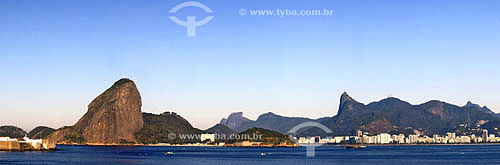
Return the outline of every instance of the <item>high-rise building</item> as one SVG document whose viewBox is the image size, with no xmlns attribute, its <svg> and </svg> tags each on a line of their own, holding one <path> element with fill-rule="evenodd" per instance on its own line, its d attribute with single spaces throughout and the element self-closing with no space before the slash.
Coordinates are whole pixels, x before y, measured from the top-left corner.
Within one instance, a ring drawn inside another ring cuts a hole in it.
<svg viewBox="0 0 500 165">
<path fill-rule="evenodd" d="M 482 131 L 482 136 L 483 142 L 488 142 L 488 129 L 487 131 L 486 129 Z"/>
<path fill-rule="evenodd" d="M 321 139 L 321 137 L 319 136 L 315 136 L 313 142 L 314 143 L 319 143 Z"/>
<path fill-rule="evenodd" d="M 411 144 L 419 143 L 418 142 L 419 135 L 409 135 L 409 140 Z"/>
<path fill-rule="evenodd" d="M 389 144 L 392 140 L 390 134 L 384 133 L 381 134 L 377 136 L 380 136 L 380 144 Z"/>
<path fill-rule="evenodd" d="M 203 142 L 204 141 L 208 140 L 210 142 L 214 142 L 215 140 L 215 134 L 201 134 L 200 140 Z"/>
<path fill-rule="evenodd" d="M 363 132 L 360 130 L 358 130 L 356 134 L 356 136 L 361 137 L 363 136 Z"/>
<path fill-rule="evenodd" d="M 447 134 L 447 138 L 454 139 L 456 138 L 456 133 L 454 133 L 448 132 Z"/>
<path fill-rule="evenodd" d="M 495 134 L 490 134 L 488 138 L 489 142 L 496 142 L 495 139 Z"/>
<path fill-rule="evenodd" d="M 405 143 L 405 135 L 404 134 L 400 134 L 398 137 L 398 143 L 400 144 Z"/>
</svg>

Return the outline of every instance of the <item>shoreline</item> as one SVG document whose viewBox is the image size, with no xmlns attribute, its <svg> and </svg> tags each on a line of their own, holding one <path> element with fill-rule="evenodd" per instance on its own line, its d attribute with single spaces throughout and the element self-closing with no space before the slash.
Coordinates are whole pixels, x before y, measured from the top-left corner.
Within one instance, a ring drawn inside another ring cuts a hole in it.
<svg viewBox="0 0 500 165">
<path fill-rule="evenodd" d="M 112 147 L 128 147 L 141 146 L 162 147 L 218 147 L 239 148 L 290 148 L 290 146 L 231 146 L 209 145 L 199 145 L 177 144 L 166 145 L 150 144 L 58 144 L 56 145 L 71 146 L 91 146 Z M 434 145 L 439 146 L 454 146 L 475 145 L 500 145 L 500 143 L 475 143 L 471 144 L 325 144 L 321 146 L 344 146 L 351 145 L 372 146 L 430 146 Z M 303 147 L 299 145 L 295 147 Z M 0 151 L 4 151 L 5 150 L 0 150 Z M 40 150 L 35 150 L 38 151 Z M 47 150 L 50 151 L 52 150 Z"/>
<path fill-rule="evenodd" d="M 28 149 L 16 150 L 18 149 L 14 150 L 10 150 L 0 149 L 0 152 L 51 152 L 61 150 L 59 149 L 45 149 L 41 150 L 33 149 Z"/>
<path fill-rule="evenodd" d="M 343 146 L 352 145 L 369 146 L 430 146 L 434 145 L 439 146 L 446 146 L 463 145 L 500 145 L 500 143 L 473 143 L 469 144 L 326 144 L 321 146 Z"/>
</svg>

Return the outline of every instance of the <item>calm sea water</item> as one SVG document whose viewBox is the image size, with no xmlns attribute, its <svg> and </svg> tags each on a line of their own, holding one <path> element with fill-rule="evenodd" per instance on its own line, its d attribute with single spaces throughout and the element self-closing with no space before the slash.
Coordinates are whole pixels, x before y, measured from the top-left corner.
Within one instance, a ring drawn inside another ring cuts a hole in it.
<svg viewBox="0 0 500 165">
<path fill-rule="evenodd" d="M 500 164 L 500 145 L 433 145 L 429 146 L 368 146 L 367 148 L 355 150 L 351 149 L 345 149 L 341 146 L 324 146 L 316 148 L 316 157 L 312 158 L 306 158 L 306 148 L 234 148 L 212 147 L 109 147 L 87 146 L 57 146 L 62 150 L 51 152 L 0 152 L 0 164 L 93 164 L 204 164 L 274 164 L 272 165 L 284 164 L 288 165 L 295 164 L 410 164 Z M 168 152 L 173 152 L 173 155 L 169 155 Z M 261 153 L 267 154 L 261 157 Z"/>
</svg>

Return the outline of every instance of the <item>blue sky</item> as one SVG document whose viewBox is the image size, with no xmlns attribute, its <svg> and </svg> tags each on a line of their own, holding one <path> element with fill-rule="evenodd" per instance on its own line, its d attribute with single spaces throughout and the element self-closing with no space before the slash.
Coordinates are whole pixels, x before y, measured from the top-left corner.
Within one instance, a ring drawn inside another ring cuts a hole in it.
<svg viewBox="0 0 500 165">
<path fill-rule="evenodd" d="M 435 99 L 463 106 L 469 100 L 500 112 L 500 73 L 500 1 L 386 1 L 267 1 L 263 0 L 241 1 L 199 1 L 213 10 L 214 20 L 197 28 L 197 37 L 186 37 L 186 28 L 172 22 L 168 17 L 173 15 L 184 21 L 188 15 L 195 15 L 199 20 L 208 15 L 202 9 L 191 7 L 185 8 L 174 14 L 167 11 L 184 1 L 12 1 L 0 1 L 0 75 L 2 79 L 0 87 L 0 125 L 16 125 L 28 130 L 38 125 L 46 125 L 57 128 L 66 125 L 72 125 L 85 113 L 89 102 L 121 77 L 128 77 L 136 81 L 143 98 L 143 111 L 157 113 L 168 110 L 177 112 L 186 118 L 196 127 L 204 129 L 217 123 L 232 112 L 241 111 L 251 119 L 256 119 L 258 115 L 270 111 L 287 116 L 299 116 L 315 118 L 336 115 L 340 94 L 346 90 L 353 98 L 365 103 L 382 99 L 390 95 L 418 104 Z M 257 9 L 334 10 L 333 16 L 240 16 L 237 11 L 243 8 L 249 10 Z"/>
</svg>

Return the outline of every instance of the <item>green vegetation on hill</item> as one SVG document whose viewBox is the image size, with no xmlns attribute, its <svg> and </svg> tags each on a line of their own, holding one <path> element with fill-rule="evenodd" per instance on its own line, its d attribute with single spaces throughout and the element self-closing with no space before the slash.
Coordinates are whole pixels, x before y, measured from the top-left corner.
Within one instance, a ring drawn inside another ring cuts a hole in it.
<svg viewBox="0 0 500 165">
<path fill-rule="evenodd" d="M 84 144 L 86 142 L 85 138 L 71 127 L 69 126 L 67 126 L 62 128 L 59 130 L 64 130 L 68 132 L 64 134 L 64 142 L 70 144 L 74 144 L 72 143 L 79 144 Z"/>
<path fill-rule="evenodd" d="M 240 133 L 240 137 L 247 136 L 248 136 L 252 138 L 259 137 L 258 139 L 253 139 L 248 141 L 260 142 L 262 142 L 265 144 L 273 144 L 275 145 L 284 143 L 289 144 L 293 144 L 293 143 L 289 138 L 288 136 L 277 132 L 266 129 L 260 128 L 251 128 L 247 130 Z M 247 139 L 241 139 L 237 141 L 244 141 Z"/>
<path fill-rule="evenodd" d="M 43 126 L 40 126 L 35 128 L 28 133 L 28 137 L 32 138 L 33 139 L 43 139 L 47 138 L 47 136 L 56 131 L 55 129 Z"/>
<path fill-rule="evenodd" d="M 144 127 L 140 131 L 135 133 L 136 138 L 138 142 L 144 144 L 167 143 L 175 144 L 178 143 L 187 143 L 198 142 L 198 139 L 190 140 L 183 140 L 179 138 L 179 134 L 200 134 L 204 131 L 192 127 L 190 123 L 179 115 L 175 113 L 171 112 L 166 112 L 159 115 L 155 114 L 147 113 L 143 113 Z M 169 137 L 169 133 L 173 133 L 177 136 L 175 138 Z"/>
<path fill-rule="evenodd" d="M 251 120 L 243 116 L 243 112 L 237 112 L 232 114 L 226 118 L 222 119 L 220 123 L 238 132 L 241 132 L 251 128 L 257 127 L 258 128 L 263 128 L 275 131 L 282 133 L 286 133 L 295 126 L 305 122 L 316 121 L 308 118 L 294 117 L 287 117 L 278 115 L 271 112 L 266 113 L 259 116 L 257 120 Z"/>
<path fill-rule="evenodd" d="M 222 135 L 224 135 L 228 136 L 232 134 L 237 134 L 237 132 L 224 125 L 220 124 L 216 124 L 216 125 L 206 130 L 205 131 L 205 132 L 210 133 L 214 133 Z"/>
<path fill-rule="evenodd" d="M 0 129 L 0 137 L 7 137 L 16 138 L 20 138 L 24 137 L 27 133 L 23 130 L 20 128 L 13 126 L 1 126 Z"/>
<path fill-rule="evenodd" d="M 307 122 L 315 121 L 315 120 L 307 118 L 295 117 L 286 117 L 275 114 L 271 112 L 269 112 L 264 114 L 260 115 L 256 121 L 256 127 L 263 128 L 264 128 L 275 131 L 285 134 L 289 131 L 294 127 L 300 124 Z"/>
</svg>

